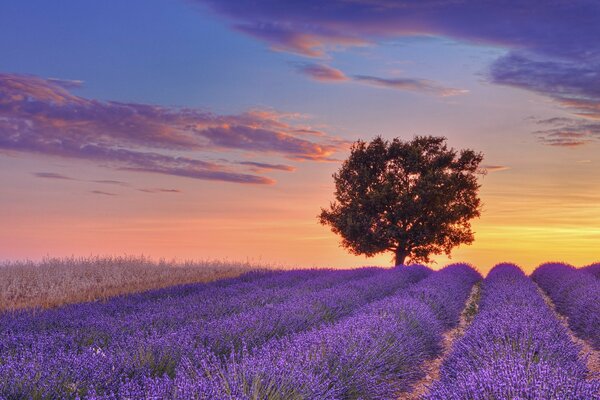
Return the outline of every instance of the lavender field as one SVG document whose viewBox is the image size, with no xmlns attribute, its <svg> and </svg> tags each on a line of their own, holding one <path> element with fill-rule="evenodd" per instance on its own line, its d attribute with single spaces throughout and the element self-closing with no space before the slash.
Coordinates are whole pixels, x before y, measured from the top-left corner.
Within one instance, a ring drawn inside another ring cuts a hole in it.
<svg viewBox="0 0 600 400">
<path fill-rule="evenodd" d="M 258 271 L 208 283 L 189 284 L 114 297 L 109 300 L 68 305 L 52 309 L 27 309 L 0 313 L 0 399 L 461 399 L 600 399 L 598 352 L 600 348 L 600 285 L 596 266 L 580 270 L 563 264 L 544 264 L 529 277 L 513 264 L 496 265 L 485 278 L 471 266 L 456 263 L 437 271 L 418 265 L 388 269 Z"/>
</svg>

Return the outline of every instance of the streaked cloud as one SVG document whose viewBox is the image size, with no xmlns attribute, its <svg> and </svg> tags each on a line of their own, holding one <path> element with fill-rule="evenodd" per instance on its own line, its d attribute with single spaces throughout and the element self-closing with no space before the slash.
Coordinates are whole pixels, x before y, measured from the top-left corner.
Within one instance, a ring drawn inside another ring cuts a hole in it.
<svg viewBox="0 0 600 400">
<path fill-rule="evenodd" d="M 73 180 L 75 179 L 68 176 L 56 173 L 50 172 L 34 172 L 33 175 L 40 178 L 50 179 L 65 180 Z"/>
<path fill-rule="evenodd" d="M 274 164 L 259 162 L 247 161 L 243 161 L 238 163 L 238 164 L 247 166 L 252 167 L 250 168 L 255 171 L 272 170 L 287 171 L 289 172 L 297 170 L 295 167 L 289 165 L 279 164 Z"/>
<path fill-rule="evenodd" d="M 105 196 L 116 196 L 118 195 L 114 193 L 97 190 L 93 190 L 89 192 L 96 195 Z"/>
<path fill-rule="evenodd" d="M 326 32 L 318 29 L 309 29 L 305 31 L 293 29 L 288 25 L 277 22 L 263 21 L 260 23 L 245 23 L 235 24 L 234 28 L 258 39 L 268 42 L 273 50 L 289 52 L 308 57 L 320 58 L 325 57 L 328 51 L 342 48 L 350 46 L 364 46 L 368 44 L 368 41 L 358 37 L 354 37 L 349 34 L 330 31 Z M 218 2 L 211 2 L 214 4 Z"/>
<path fill-rule="evenodd" d="M 340 82 L 347 81 L 349 78 L 340 70 L 323 64 L 308 63 L 302 64 L 295 66 L 298 71 L 314 80 L 328 82 Z"/>
<path fill-rule="evenodd" d="M 154 188 L 141 188 L 136 190 L 146 193 L 180 193 L 183 191 L 176 189 Z"/>
<path fill-rule="evenodd" d="M 69 91 L 80 86 L 80 82 L 41 78 L 28 75 L 0 74 L 0 149 L 45 155 L 87 160 L 114 168 L 172 175 L 200 179 L 255 184 L 273 184 L 272 179 L 232 167 L 231 163 L 212 162 L 211 154 L 236 156 L 241 151 L 248 155 L 271 154 L 295 160 L 328 161 L 333 153 L 344 146 L 343 142 L 322 132 L 308 139 L 296 131 L 313 129 L 297 122 L 297 115 L 280 113 L 269 110 L 254 110 L 238 115 L 219 115 L 198 109 L 176 108 L 144 104 L 94 100 L 74 95 Z"/>
<path fill-rule="evenodd" d="M 363 84 L 381 88 L 397 90 L 418 92 L 446 97 L 447 96 L 453 96 L 467 93 L 467 90 L 447 87 L 430 80 L 414 78 L 384 78 L 367 75 L 356 75 L 349 77 L 342 71 L 324 64 L 308 63 L 296 65 L 296 70 L 314 80 L 328 83 L 351 82 Z"/>
<path fill-rule="evenodd" d="M 389 79 L 365 75 L 359 75 L 352 77 L 355 81 L 379 87 L 390 89 L 399 90 L 420 92 L 438 95 L 443 97 L 454 96 L 467 93 L 468 90 L 445 87 L 433 81 L 421 79 L 401 78 L 393 78 Z"/>
<path fill-rule="evenodd" d="M 539 141 L 545 144 L 564 147 L 576 147 L 586 144 L 595 139 L 600 139 L 600 122 L 596 122 L 588 120 L 583 120 L 575 118 L 552 118 L 535 121 L 542 128 L 533 132 Z"/>
<path fill-rule="evenodd" d="M 500 165 L 483 165 L 481 168 L 490 173 L 503 171 L 511 169 L 509 168 L 511 167 Z"/>
<path fill-rule="evenodd" d="M 130 184 L 126 182 L 115 180 L 92 180 L 91 182 L 97 183 L 110 185 L 125 186 L 130 186 Z"/>
</svg>

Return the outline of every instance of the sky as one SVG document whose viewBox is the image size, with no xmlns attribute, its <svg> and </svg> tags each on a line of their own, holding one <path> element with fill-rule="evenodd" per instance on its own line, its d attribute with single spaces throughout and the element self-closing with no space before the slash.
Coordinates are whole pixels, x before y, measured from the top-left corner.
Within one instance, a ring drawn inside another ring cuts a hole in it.
<svg viewBox="0 0 600 400">
<path fill-rule="evenodd" d="M 436 267 L 452 262 L 470 262 L 484 272 L 498 262 L 513 261 L 530 271 L 544 261 L 565 261 L 578 266 L 600 261 L 600 25 L 596 23 L 600 5 L 594 1 L 522 1 L 438 0 L 224 1 L 220 0 L 42 1 L 3 1 L 0 25 L 0 260 L 37 259 L 46 256 L 141 254 L 155 258 L 239 260 L 282 265 L 348 267 L 391 264 L 391 253 L 369 258 L 347 254 L 329 228 L 319 225 L 316 215 L 334 199 L 332 175 L 348 155 L 351 142 L 381 137 L 409 140 L 416 135 L 446 136 L 451 147 L 483 151 L 488 174 L 481 178 L 482 217 L 474 221 L 475 243 L 455 249 L 451 258 L 436 256 Z"/>
</svg>

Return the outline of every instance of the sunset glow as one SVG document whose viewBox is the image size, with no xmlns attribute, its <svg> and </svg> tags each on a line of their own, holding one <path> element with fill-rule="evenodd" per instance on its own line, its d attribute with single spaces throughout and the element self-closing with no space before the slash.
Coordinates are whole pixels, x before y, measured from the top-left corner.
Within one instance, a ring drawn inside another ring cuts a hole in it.
<svg viewBox="0 0 600 400">
<path fill-rule="evenodd" d="M 62 2 L 28 1 L 2 5 L 0 26 L 0 260 L 98 254 L 143 254 L 154 258 L 247 260 L 291 266 L 347 267 L 391 264 L 391 253 L 369 258 L 350 255 L 339 246 L 339 238 L 316 220 L 320 210 L 333 200 L 333 174 L 347 155 L 352 141 L 376 137 L 410 139 L 415 135 L 446 136 L 451 147 L 483 151 L 487 175 L 481 178 L 482 217 L 474 222 L 475 244 L 455 249 L 451 261 L 472 263 L 484 272 L 499 262 L 515 262 L 531 273 L 542 261 L 564 261 L 580 267 L 600 260 L 600 58 L 598 4 L 559 3 L 536 9 L 535 3 L 510 8 L 486 2 L 475 7 L 453 2 L 352 2 L 323 2 L 215 1 L 172 1 L 82 2 L 71 0 Z M 447 264 L 449 259 L 439 256 L 438 267 Z"/>
</svg>

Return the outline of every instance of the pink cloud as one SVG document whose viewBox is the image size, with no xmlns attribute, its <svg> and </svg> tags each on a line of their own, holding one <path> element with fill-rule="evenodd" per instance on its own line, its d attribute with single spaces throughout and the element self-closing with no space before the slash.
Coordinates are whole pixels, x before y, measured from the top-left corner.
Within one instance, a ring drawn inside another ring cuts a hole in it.
<svg viewBox="0 0 600 400">
<path fill-rule="evenodd" d="M 251 167 L 252 170 L 257 172 L 265 170 L 275 170 L 291 172 L 296 170 L 296 168 L 292 166 L 288 165 L 280 164 L 274 164 L 259 162 L 246 161 L 242 161 L 237 164 L 248 166 Z"/>
<path fill-rule="evenodd" d="M 298 71 L 308 76 L 314 80 L 328 82 L 338 82 L 347 81 L 349 78 L 341 71 L 332 67 L 326 65 L 320 64 L 302 64 L 297 67 Z"/>
<path fill-rule="evenodd" d="M 469 92 L 466 90 L 447 87 L 441 85 L 435 82 L 429 80 L 409 78 L 399 78 L 389 79 L 371 76 L 362 75 L 358 75 L 353 77 L 355 81 L 379 87 L 398 90 L 412 91 L 432 94 L 444 97 L 460 95 Z"/>
<path fill-rule="evenodd" d="M 77 87 L 79 83 L 24 75 L 0 74 L 0 150 L 7 150 L 89 160 L 116 168 L 188 177 L 199 179 L 258 184 L 272 184 L 274 180 L 231 168 L 230 162 L 225 164 L 206 160 L 211 153 L 227 154 L 237 150 L 256 155 L 271 154 L 295 160 L 327 161 L 340 147 L 339 141 L 325 134 L 309 140 L 296 132 L 310 128 L 296 123 L 297 115 L 279 113 L 268 110 L 254 110 L 238 115 L 217 115 L 203 110 L 172 108 L 153 105 L 93 100 L 74 95 L 69 90 Z"/>
<path fill-rule="evenodd" d="M 445 37 L 478 45 L 491 45 L 507 49 L 506 53 L 491 63 L 487 76 L 490 82 L 536 92 L 554 100 L 580 119 L 578 132 L 587 131 L 587 140 L 575 141 L 554 138 L 543 142 L 548 144 L 575 146 L 599 139 L 600 130 L 591 128 L 584 119 L 600 119 L 600 25 L 597 20 L 600 13 L 600 2 L 579 0 L 546 2 L 542 5 L 532 2 L 512 2 L 469 0 L 456 1 L 450 0 L 329 0 L 291 0 L 283 2 L 268 0 L 240 0 L 236 1 L 194 0 L 208 5 L 218 13 L 228 19 L 235 28 L 267 43 L 278 50 L 288 51 L 309 57 L 332 57 L 335 50 L 352 46 L 375 45 L 391 38 L 416 36 Z M 426 81 L 398 80 L 364 76 L 363 83 L 404 90 L 420 90 L 429 88 Z M 440 95 L 456 95 L 461 91 L 438 89 Z"/>
</svg>

